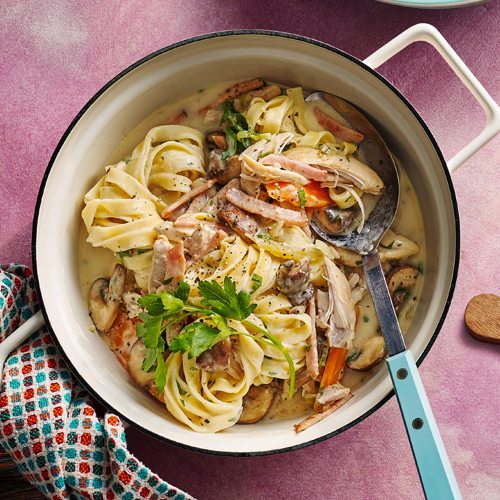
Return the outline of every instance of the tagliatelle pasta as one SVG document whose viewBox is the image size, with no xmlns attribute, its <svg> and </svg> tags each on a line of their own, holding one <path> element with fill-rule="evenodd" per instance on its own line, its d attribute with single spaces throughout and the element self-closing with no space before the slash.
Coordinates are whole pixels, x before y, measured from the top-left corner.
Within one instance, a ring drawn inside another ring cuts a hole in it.
<svg viewBox="0 0 500 500">
<path fill-rule="evenodd" d="M 177 419 L 198 432 L 216 432 L 231 426 L 238 421 L 242 408 L 242 402 L 243 398 L 261 370 L 264 354 L 257 342 L 241 335 L 234 347 L 235 352 L 241 362 L 243 370 L 240 378 L 233 378 L 227 372 L 213 373 L 208 373 L 198 368 L 195 359 L 189 359 L 188 354 L 172 353 L 167 360 L 167 382 L 165 388 L 165 400 L 167 408 Z"/>
<path fill-rule="evenodd" d="M 253 423 L 272 414 L 275 407 L 291 413 L 293 401 L 317 413 L 341 402 L 328 399 L 330 394 L 349 394 L 352 376 L 365 340 L 379 335 L 359 256 L 317 238 L 310 223 L 312 219 L 336 232 L 361 230 L 370 207 L 385 187 L 376 173 L 356 156 L 360 145 L 348 142 L 318 124 L 314 107 L 300 87 L 284 89 L 256 78 L 219 91 L 216 101 L 199 101 L 190 108 L 190 97 L 175 104 L 181 124 L 153 126 L 127 157 L 105 168 L 105 173 L 84 197 L 82 217 L 92 247 L 108 249 L 117 262 L 112 276 L 98 276 L 89 289 L 89 311 L 95 326 L 137 383 L 159 399 L 179 422 L 198 432 L 218 432 L 238 423 Z M 415 303 L 421 283 L 410 261 L 421 250 L 417 242 L 390 231 L 382 241 L 395 307 L 409 318 L 415 309 L 408 306 L 408 293 Z M 342 362 L 333 381 L 325 366 L 334 353 Z M 340 120 L 344 129 L 350 125 L 340 116 L 331 116 L 328 120 Z"/>
</svg>

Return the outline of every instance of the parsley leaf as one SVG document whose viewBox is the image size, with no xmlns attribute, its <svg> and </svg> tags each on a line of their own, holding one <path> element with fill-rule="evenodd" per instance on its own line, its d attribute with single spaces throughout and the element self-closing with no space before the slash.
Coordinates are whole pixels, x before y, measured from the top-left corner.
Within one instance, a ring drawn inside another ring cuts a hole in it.
<svg viewBox="0 0 500 500">
<path fill-rule="evenodd" d="M 148 316 L 147 320 L 142 323 L 138 323 L 136 329 L 138 337 L 142 339 L 146 348 L 149 349 L 156 349 L 158 345 L 161 333 L 162 320 L 162 316 Z"/>
<path fill-rule="evenodd" d="M 138 299 L 139 304 L 147 309 L 148 313 L 152 316 L 158 316 L 164 312 L 164 308 L 163 304 L 161 300 L 161 294 L 148 294 L 143 296 Z"/>
<path fill-rule="evenodd" d="M 189 297 L 190 292 L 190 288 L 189 284 L 188 284 L 182 280 L 179 280 L 179 283 L 177 289 L 172 292 L 174 296 L 175 297 L 179 299 L 184 303 L 185 305 Z"/>
<path fill-rule="evenodd" d="M 159 396 L 163 393 L 166 383 L 166 366 L 161 352 L 157 351 L 156 359 L 157 361 L 157 366 L 155 372 L 155 383 L 157 387 L 157 395 Z"/>
<path fill-rule="evenodd" d="M 306 199 L 305 191 L 302 185 L 297 192 L 297 193 L 299 200 L 301 209 L 305 207 Z"/>
<path fill-rule="evenodd" d="M 212 310 L 221 315 L 235 320 L 242 321 L 248 317 L 252 313 L 256 306 L 255 304 L 250 305 L 250 294 L 244 291 L 236 292 L 236 284 L 227 275 L 224 280 L 223 287 L 213 279 L 211 282 L 200 282 L 198 287 L 200 296 L 204 298 L 202 304 L 206 306 L 211 306 Z"/>
<path fill-rule="evenodd" d="M 178 337 L 174 338 L 169 347 L 171 351 L 184 353 L 188 351 L 188 357 L 191 359 L 200 355 L 205 351 L 209 349 L 218 342 L 227 338 L 217 329 L 211 327 L 200 321 L 197 321 L 184 327 Z"/>
<path fill-rule="evenodd" d="M 181 299 L 176 297 L 173 293 L 169 292 L 162 292 L 160 296 L 166 315 L 172 315 L 182 311 L 184 308 L 185 303 Z"/>
<path fill-rule="evenodd" d="M 148 372 L 156 361 L 157 351 L 157 349 L 146 349 L 146 356 L 144 360 L 142 365 L 142 369 L 144 372 Z"/>
<path fill-rule="evenodd" d="M 125 250 L 127 251 L 117 252 L 116 251 L 115 255 L 119 263 L 123 265 L 124 264 L 123 259 L 123 257 L 129 257 L 132 255 L 131 250 Z"/>
<path fill-rule="evenodd" d="M 227 147 L 221 154 L 221 159 L 224 160 L 235 155 L 237 152 L 237 136 L 232 127 L 226 127 L 225 130 L 226 137 Z"/>
</svg>

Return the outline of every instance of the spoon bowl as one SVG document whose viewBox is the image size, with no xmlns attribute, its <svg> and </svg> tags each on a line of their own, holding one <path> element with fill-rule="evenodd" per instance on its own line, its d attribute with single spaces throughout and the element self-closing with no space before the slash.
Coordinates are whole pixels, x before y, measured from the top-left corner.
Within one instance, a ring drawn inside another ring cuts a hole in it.
<svg viewBox="0 0 500 500">
<path fill-rule="evenodd" d="M 315 92 L 307 97 L 306 102 L 324 101 L 333 109 L 336 116 L 349 127 L 358 131 L 365 136 L 358 146 L 357 155 L 358 159 L 375 171 L 384 183 L 385 189 L 378 198 L 375 206 L 367 216 L 362 229 L 359 233 L 355 230 L 338 233 L 329 231 L 319 218 L 313 217 L 311 225 L 316 233 L 323 239 L 335 245 L 355 251 L 361 255 L 365 255 L 376 249 L 382 237 L 393 222 L 399 203 L 399 179 L 397 167 L 389 150 L 382 138 L 366 117 L 352 104 L 337 96 L 323 92 Z"/>
</svg>

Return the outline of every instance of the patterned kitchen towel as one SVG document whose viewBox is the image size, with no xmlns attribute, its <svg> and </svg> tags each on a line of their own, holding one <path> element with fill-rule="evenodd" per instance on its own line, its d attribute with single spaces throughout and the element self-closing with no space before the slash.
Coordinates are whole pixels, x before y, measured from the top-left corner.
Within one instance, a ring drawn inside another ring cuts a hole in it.
<svg viewBox="0 0 500 500">
<path fill-rule="evenodd" d="M 123 425 L 119 417 L 108 413 L 103 419 L 98 418 L 87 393 L 74 378 L 65 363 L 59 355 L 47 330 L 43 327 L 10 355 L 5 364 L 0 395 L 0 443 L 10 455 L 28 481 L 52 500 L 73 499 L 111 500 L 154 499 L 194 500 L 191 496 L 175 488 L 159 478 L 128 452 Z M 24 266 L 11 264 L 0 266 L 0 342 L 36 312 L 38 305 L 32 272 Z"/>
</svg>

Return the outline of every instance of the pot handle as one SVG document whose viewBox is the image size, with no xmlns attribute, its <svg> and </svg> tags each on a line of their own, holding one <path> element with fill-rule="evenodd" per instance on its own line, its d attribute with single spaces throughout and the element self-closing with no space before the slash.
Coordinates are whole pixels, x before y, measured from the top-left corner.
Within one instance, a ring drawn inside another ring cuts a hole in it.
<svg viewBox="0 0 500 500">
<path fill-rule="evenodd" d="M 39 311 L 24 323 L 0 343 L 0 378 L 3 372 L 4 363 L 11 352 L 35 332 L 44 325 L 44 319 L 41 311 Z"/>
<path fill-rule="evenodd" d="M 411 27 L 383 46 L 366 59 L 363 62 L 374 70 L 413 42 L 424 41 L 430 43 L 441 55 L 474 96 L 485 111 L 487 116 L 487 124 L 481 133 L 458 153 L 446 163 L 451 173 L 455 170 L 489 141 L 500 131 L 500 108 L 436 28 L 428 24 L 422 23 Z"/>
</svg>

